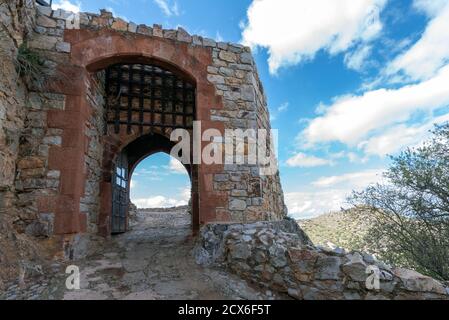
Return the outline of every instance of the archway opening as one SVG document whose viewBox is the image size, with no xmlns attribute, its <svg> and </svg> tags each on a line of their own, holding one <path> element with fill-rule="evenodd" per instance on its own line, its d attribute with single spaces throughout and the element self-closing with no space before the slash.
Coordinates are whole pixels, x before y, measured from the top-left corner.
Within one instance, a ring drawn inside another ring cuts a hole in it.
<svg viewBox="0 0 449 320">
<path fill-rule="evenodd" d="M 190 77 L 173 68 L 166 68 L 155 62 L 137 60 L 133 63 L 128 61 L 111 65 L 101 72 L 104 80 L 104 90 L 105 104 L 104 121 L 105 125 L 104 176 L 106 183 L 110 183 L 110 190 L 103 194 L 103 199 L 110 202 L 104 206 L 105 216 L 110 216 L 110 233 L 114 234 L 123 233 L 129 230 L 129 213 L 130 197 L 133 191 L 130 187 L 136 184 L 131 178 L 137 166 L 141 163 L 148 163 L 144 159 L 161 152 L 169 155 L 175 142 L 170 141 L 171 132 L 177 129 L 186 129 L 191 135 L 193 127 L 193 122 L 196 118 L 196 85 Z M 177 159 L 172 159 L 171 164 L 179 168 L 182 166 L 190 179 L 191 193 L 191 213 L 192 219 L 191 226 L 194 233 L 199 229 L 198 183 L 198 168 L 194 165 L 176 163 Z M 141 207 L 150 206 L 156 206 L 159 199 L 159 206 L 165 207 L 169 204 L 164 199 L 171 199 L 173 204 L 181 204 L 179 197 L 177 202 L 169 193 L 179 194 L 180 190 L 171 190 L 164 195 L 157 194 L 152 197 L 152 190 L 147 190 L 147 194 L 142 194 L 137 205 Z M 186 156 L 192 160 L 192 154 Z M 111 196 L 108 201 L 109 191 Z M 170 162 L 164 165 L 170 166 Z"/>
<path fill-rule="evenodd" d="M 177 159 L 163 152 L 159 152 L 149 156 L 138 163 L 131 174 L 130 189 L 129 228 L 132 229 L 142 224 L 152 225 L 156 224 L 160 227 L 167 227 L 171 226 L 179 228 L 191 228 L 192 222 L 191 200 L 191 182 L 189 174 L 185 166 Z"/>
</svg>

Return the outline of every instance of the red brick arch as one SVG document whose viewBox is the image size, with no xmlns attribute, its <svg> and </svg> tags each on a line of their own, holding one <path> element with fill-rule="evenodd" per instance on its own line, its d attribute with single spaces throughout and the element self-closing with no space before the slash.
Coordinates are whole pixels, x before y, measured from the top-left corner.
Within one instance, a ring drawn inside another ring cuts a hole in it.
<svg viewBox="0 0 449 320">
<path fill-rule="evenodd" d="M 80 211 L 80 200 L 84 193 L 84 187 L 86 179 L 84 157 L 89 141 L 85 134 L 85 124 L 92 111 L 86 96 L 88 82 L 95 72 L 115 63 L 125 62 L 157 64 L 181 76 L 187 77 L 196 83 L 196 120 L 201 120 L 202 130 L 214 128 L 224 132 L 223 123 L 210 121 L 210 108 L 217 109 L 222 108 L 221 97 L 216 95 L 215 88 L 207 79 L 207 67 L 212 64 L 212 49 L 157 37 L 123 33 L 109 29 L 94 30 L 65 30 L 64 38 L 71 46 L 70 62 L 59 64 L 58 70 L 65 75 L 66 79 L 54 81 L 55 91 L 66 95 L 65 110 L 52 110 L 48 112 L 48 127 L 63 128 L 62 145 L 51 147 L 49 157 L 49 169 L 61 171 L 59 195 L 52 197 L 40 197 L 39 202 L 39 210 L 43 212 L 55 212 L 55 234 L 66 235 L 86 232 L 86 215 Z M 198 192 L 199 224 L 217 221 L 216 208 L 226 206 L 227 198 L 224 194 L 213 190 L 213 175 L 224 170 L 222 165 L 198 166 Z M 111 200 L 109 187 L 103 182 L 101 200 L 101 211 L 98 224 L 100 234 L 105 235 L 109 234 L 108 217 L 108 207 Z M 110 147 L 105 157 L 113 158 L 123 147 L 139 137 L 139 133 L 131 136 L 121 134 L 105 139 L 105 144 Z M 107 163 L 104 168 L 106 173 L 109 169 Z"/>
</svg>

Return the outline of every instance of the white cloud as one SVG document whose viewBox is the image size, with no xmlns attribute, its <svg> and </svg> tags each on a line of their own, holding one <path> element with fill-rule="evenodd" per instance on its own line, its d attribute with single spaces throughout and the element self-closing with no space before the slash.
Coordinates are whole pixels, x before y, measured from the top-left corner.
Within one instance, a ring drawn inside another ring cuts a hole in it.
<svg viewBox="0 0 449 320">
<path fill-rule="evenodd" d="M 330 160 L 329 160 L 311 155 L 307 155 L 303 153 L 297 153 L 297 154 L 287 160 L 286 162 L 289 167 L 301 167 L 306 168 L 322 166 L 328 165 L 332 165 L 334 163 Z"/>
<path fill-rule="evenodd" d="M 369 158 L 365 156 L 363 157 L 360 156 L 354 152 L 348 152 L 346 155 L 348 159 L 351 163 L 366 163 L 369 159 Z"/>
<path fill-rule="evenodd" d="M 385 71 L 386 75 L 390 76 L 400 72 L 404 73 L 406 77 L 412 80 L 423 80 L 431 77 L 444 65 L 449 61 L 449 36 L 448 32 L 449 26 L 449 1 L 444 1 L 445 5 L 443 7 L 443 1 L 435 1 L 435 5 L 428 5 L 426 9 L 432 11 L 438 9 L 438 14 L 430 21 L 421 37 L 411 48 L 394 59 L 387 67 Z M 429 4 L 429 1 L 415 1 L 415 3 L 424 3 Z"/>
<path fill-rule="evenodd" d="M 72 3 L 68 0 L 60 0 L 52 4 L 52 8 L 53 10 L 62 9 L 66 11 L 69 11 L 77 13 L 81 11 L 81 6 L 80 2 L 76 2 L 75 4 Z"/>
<path fill-rule="evenodd" d="M 174 198 L 162 195 L 155 196 L 146 198 L 134 198 L 130 200 L 134 203 L 138 208 L 163 208 L 180 206 L 187 205 L 189 201 L 191 194 L 191 190 L 190 186 L 185 186 L 187 187 L 179 189 L 179 197 Z"/>
<path fill-rule="evenodd" d="M 258 46 L 268 48 L 269 52 L 269 65 L 271 73 L 276 73 L 279 68 L 283 66 L 293 65 L 307 59 L 313 58 L 316 53 L 322 49 L 334 54 L 345 51 L 356 43 L 368 42 L 380 33 L 382 26 L 379 17 L 379 13 L 385 5 L 386 0 L 317 0 L 313 1 L 303 0 L 254 0 L 247 11 L 248 21 L 242 33 L 242 42 L 253 47 Z"/>
<path fill-rule="evenodd" d="M 370 169 L 364 171 L 356 172 L 333 176 L 322 177 L 311 183 L 314 187 L 324 188 L 333 187 L 356 189 L 365 187 L 380 180 L 383 169 Z"/>
<path fill-rule="evenodd" d="M 279 112 L 284 112 L 288 110 L 289 104 L 290 103 L 286 102 L 282 104 L 277 108 L 278 113 Z"/>
<path fill-rule="evenodd" d="M 182 200 L 186 202 L 188 202 L 190 200 L 191 196 L 191 187 L 189 186 L 186 187 L 181 190 L 181 192 Z"/>
<path fill-rule="evenodd" d="M 219 31 L 216 31 L 215 40 L 215 41 L 219 42 L 223 42 L 224 40 L 222 36 Z"/>
<path fill-rule="evenodd" d="M 350 173 L 337 176 L 323 177 L 312 183 L 314 191 L 291 192 L 285 194 L 285 201 L 290 215 L 296 218 L 309 218 L 314 217 L 331 212 L 339 211 L 343 207 L 347 206 L 346 200 L 351 194 L 353 190 L 361 190 L 374 183 L 381 181 L 382 177 L 381 174 L 384 169 L 372 169 L 363 171 Z"/>
<path fill-rule="evenodd" d="M 187 201 L 178 199 L 168 198 L 164 196 L 158 195 L 160 196 L 156 196 L 147 198 L 132 199 L 132 202 L 139 208 L 163 208 L 187 205 Z"/>
<path fill-rule="evenodd" d="M 166 0 L 154 0 L 155 3 L 167 17 L 174 16 L 179 16 L 180 14 L 180 12 L 178 4 L 176 1 L 171 4 Z"/>
<path fill-rule="evenodd" d="M 289 107 L 289 102 L 284 102 L 279 106 L 272 112 L 271 112 L 270 116 L 270 120 L 274 121 L 275 120 L 276 120 L 278 116 L 282 113 L 287 111 Z"/>
<path fill-rule="evenodd" d="M 344 61 L 346 65 L 349 69 L 352 69 L 358 71 L 362 70 L 365 64 L 366 60 L 370 54 L 372 50 L 372 46 L 364 45 L 366 46 L 362 46 L 355 51 L 347 53 L 345 56 Z"/>
<path fill-rule="evenodd" d="M 418 10 L 423 12 L 429 16 L 432 17 L 438 14 L 444 7 L 448 2 L 448 0 L 414 0 L 413 2 L 413 6 Z"/>
<path fill-rule="evenodd" d="M 348 195 L 347 190 L 333 190 L 329 191 L 307 192 L 293 192 L 285 194 L 285 201 L 290 215 L 297 219 L 301 218 L 302 219 L 310 218 L 331 212 L 340 210 L 344 206 L 345 200 Z"/>
<path fill-rule="evenodd" d="M 449 105 L 449 64 L 439 70 L 438 74 L 429 80 L 413 85 L 407 85 L 397 89 L 380 89 L 366 92 L 358 96 L 352 95 L 337 98 L 331 106 L 327 107 L 324 115 L 311 120 L 308 125 L 298 138 L 307 145 L 311 145 L 322 142 L 338 141 L 350 145 L 358 143 L 371 132 L 378 129 L 408 120 L 412 114 L 420 110 L 429 111 Z"/>
<path fill-rule="evenodd" d="M 172 157 L 173 158 L 170 158 L 169 166 L 169 170 L 173 173 L 180 174 L 185 174 L 187 173 L 186 169 L 183 165 L 179 160 Z"/>
<path fill-rule="evenodd" d="M 358 148 L 362 148 L 367 155 L 376 155 L 382 157 L 388 154 L 393 154 L 404 149 L 406 147 L 411 147 L 419 145 L 431 135 L 430 131 L 434 126 L 434 124 L 440 124 L 449 121 L 449 112 L 448 114 L 435 118 L 433 118 L 423 124 L 410 125 L 400 124 L 392 127 L 380 134 L 360 143 Z"/>
</svg>

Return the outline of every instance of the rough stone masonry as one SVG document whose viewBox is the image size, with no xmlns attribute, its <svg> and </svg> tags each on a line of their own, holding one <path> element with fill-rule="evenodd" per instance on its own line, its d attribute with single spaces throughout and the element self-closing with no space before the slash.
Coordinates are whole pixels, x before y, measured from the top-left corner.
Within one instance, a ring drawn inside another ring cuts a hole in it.
<svg viewBox="0 0 449 320">
<path fill-rule="evenodd" d="M 1 210 L 11 216 L 9 229 L 42 246 L 49 257 L 56 259 L 78 258 L 86 255 L 96 242 L 111 234 L 112 183 L 115 163 L 120 152 L 139 139 L 149 135 L 149 130 L 142 131 L 135 127 L 114 132 L 106 122 L 107 107 L 105 89 L 105 70 L 111 65 L 123 63 L 136 63 L 156 65 L 191 79 L 196 88 L 196 109 L 195 120 L 201 121 L 202 130 L 215 129 L 223 137 L 225 129 L 270 129 L 266 98 L 249 48 L 236 44 L 226 43 L 191 35 L 181 28 L 167 31 L 159 25 L 147 26 L 125 21 L 104 10 L 99 14 L 83 13 L 79 15 L 38 5 L 31 1 L 2 1 L 0 5 L 2 58 L 4 76 L 1 80 L 1 176 Z M 287 215 L 278 174 L 267 176 L 261 175 L 259 165 L 237 164 L 227 165 L 223 164 L 205 165 L 201 164 L 191 171 L 194 232 L 207 223 L 242 223 L 266 220 L 279 220 Z M 38 55 L 43 64 L 42 82 L 17 74 L 15 58 L 23 47 Z M 170 130 L 158 130 L 158 135 L 166 138 L 170 136 Z M 150 155 L 154 150 L 142 150 Z"/>
<path fill-rule="evenodd" d="M 34 273 L 40 273 L 45 262 L 81 258 L 96 248 L 96 243 L 106 241 L 111 232 L 112 190 L 115 163 L 121 152 L 140 139 L 150 136 L 152 132 L 130 126 L 116 133 L 106 121 L 108 97 L 105 93 L 105 69 L 116 64 L 137 63 L 154 66 L 178 74 L 195 85 L 196 119 L 202 122 L 202 130 L 215 129 L 223 136 L 224 129 L 271 129 L 265 96 L 250 49 L 237 44 L 226 43 L 191 35 L 181 28 L 174 30 L 163 29 L 160 25 L 147 26 L 125 21 L 104 10 L 100 14 L 82 13 L 78 14 L 36 5 L 33 0 L 13 1 L 0 0 L 0 59 L 2 74 L 0 82 L 0 289 L 10 278 L 22 281 Z M 314 247 L 298 227 L 287 220 L 279 174 L 263 177 L 257 165 L 199 165 L 191 170 L 193 228 L 201 228 L 197 251 L 200 262 L 214 263 L 219 261 L 239 275 L 299 299 L 317 298 L 362 299 L 371 295 L 361 286 L 362 270 L 369 261 L 353 253 L 324 252 Z M 384 270 L 384 290 L 374 297 L 397 298 L 447 298 L 447 289 L 436 281 L 408 271 Z M 23 47 L 38 55 L 44 67 L 39 81 L 17 72 L 17 57 Z M 157 135 L 166 140 L 171 130 L 158 130 Z M 155 148 L 140 151 L 143 156 L 155 152 Z"/>
</svg>

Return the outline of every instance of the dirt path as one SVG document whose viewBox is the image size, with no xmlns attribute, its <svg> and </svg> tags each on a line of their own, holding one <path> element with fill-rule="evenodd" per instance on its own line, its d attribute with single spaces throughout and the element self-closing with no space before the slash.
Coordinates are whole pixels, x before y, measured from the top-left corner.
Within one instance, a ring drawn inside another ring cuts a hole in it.
<svg viewBox="0 0 449 320">
<path fill-rule="evenodd" d="M 190 236 L 189 215 L 183 212 L 155 212 L 151 213 L 138 213 L 137 222 L 131 231 L 115 237 L 99 255 L 84 261 L 76 262 L 81 272 L 81 290 L 68 291 L 64 287 L 53 291 L 53 298 L 74 299 L 225 299 L 271 299 L 275 298 L 271 293 L 249 285 L 237 277 L 230 274 L 223 270 L 201 267 L 196 264 L 191 252 L 195 243 Z"/>
</svg>

